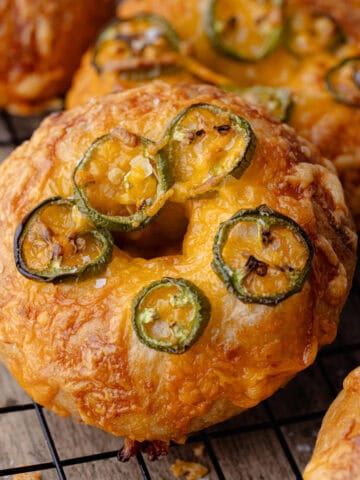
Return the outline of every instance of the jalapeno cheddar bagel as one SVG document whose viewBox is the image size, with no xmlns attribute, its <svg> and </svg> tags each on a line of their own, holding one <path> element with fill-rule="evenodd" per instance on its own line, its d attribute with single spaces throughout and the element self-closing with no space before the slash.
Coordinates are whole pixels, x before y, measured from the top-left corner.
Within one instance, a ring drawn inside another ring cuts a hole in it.
<svg viewBox="0 0 360 480">
<path fill-rule="evenodd" d="M 140 86 L 154 79 L 159 79 L 171 84 L 186 82 L 191 83 L 209 83 L 219 85 L 229 85 L 229 79 L 209 69 L 187 54 L 188 46 L 182 42 L 170 24 L 160 15 L 141 13 L 129 18 L 119 18 L 112 21 L 103 29 L 93 47 L 84 56 L 81 67 L 76 74 L 66 98 L 66 107 L 70 108 L 86 103 L 91 97 L 104 95 L 113 91 L 119 91 Z"/>
<path fill-rule="evenodd" d="M 358 368 L 350 373 L 344 382 L 344 388 L 332 404 L 323 421 L 321 429 L 318 437 L 313 456 L 304 473 L 304 480 L 356 480 L 360 479 L 360 368 Z"/>
<path fill-rule="evenodd" d="M 124 460 L 143 447 L 160 456 L 171 439 L 182 443 L 188 433 L 223 420 L 262 401 L 313 361 L 319 348 L 335 339 L 339 315 L 351 284 L 355 261 L 356 235 L 334 167 L 289 127 L 246 104 L 239 96 L 216 87 L 200 85 L 173 86 L 157 81 L 145 86 L 98 98 L 84 106 L 48 117 L 28 142 L 18 148 L 0 168 L 1 262 L 0 357 L 19 382 L 36 401 L 62 415 L 68 415 L 128 439 L 119 457 Z"/>
<path fill-rule="evenodd" d="M 177 84 L 186 82 L 197 83 L 206 83 L 222 86 L 225 90 L 235 91 L 249 102 L 265 108 L 268 113 L 283 121 L 288 119 L 292 104 L 290 92 L 285 88 L 278 88 L 267 86 L 258 86 L 241 88 L 228 78 L 206 67 L 202 63 L 190 56 L 188 44 L 180 39 L 170 24 L 160 15 L 140 13 L 131 17 L 114 20 L 101 32 L 94 46 L 84 56 L 81 67 L 75 75 L 74 80 L 66 98 L 66 107 L 70 108 L 86 103 L 91 97 L 104 95 L 113 91 L 120 91 L 140 86 L 154 79 L 160 79 L 171 84 Z"/>
<path fill-rule="evenodd" d="M 0 108 L 4 108 L 16 113 L 24 114 L 33 113 L 54 106 L 56 98 L 65 92 L 69 85 L 72 75 L 79 64 L 81 56 L 96 36 L 100 28 L 112 16 L 115 6 L 114 0 L 2 0 L 0 4 Z"/>
<path fill-rule="evenodd" d="M 122 19 L 146 13 L 162 15 L 172 26 L 181 41 L 186 43 L 188 52 L 209 68 L 214 70 L 242 88 L 258 86 L 286 89 L 291 105 L 284 117 L 303 136 L 319 147 L 323 155 L 334 162 L 340 174 L 350 206 L 360 227 L 360 144 L 358 132 L 360 121 L 360 5 L 358 0 L 340 1 L 332 0 L 170 0 L 127 0 L 119 5 L 118 14 Z M 267 103 L 271 105 L 273 101 L 273 93 Z M 258 98 L 258 93 L 249 100 Z M 276 94 L 276 103 L 280 102 Z"/>
</svg>

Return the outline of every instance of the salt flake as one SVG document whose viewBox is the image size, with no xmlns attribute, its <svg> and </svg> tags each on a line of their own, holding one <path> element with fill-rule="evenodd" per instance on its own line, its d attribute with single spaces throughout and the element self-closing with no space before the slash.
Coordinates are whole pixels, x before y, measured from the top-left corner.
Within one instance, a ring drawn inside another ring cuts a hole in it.
<svg viewBox="0 0 360 480">
<path fill-rule="evenodd" d="M 108 281 L 104 278 L 101 278 L 96 280 L 95 288 L 101 288 L 105 286 L 107 282 Z"/>
</svg>

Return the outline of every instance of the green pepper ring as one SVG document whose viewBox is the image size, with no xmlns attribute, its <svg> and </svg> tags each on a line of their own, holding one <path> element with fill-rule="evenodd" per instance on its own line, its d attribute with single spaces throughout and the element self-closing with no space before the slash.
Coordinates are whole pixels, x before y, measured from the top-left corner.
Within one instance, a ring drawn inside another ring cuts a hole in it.
<svg viewBox="0 0 360 480">
<path fill-rule="evenodd" d="M 29 223 L 34 215 L 35 215 L 44 207 L 51 203 L 61 203 L 74 206 L 75 202 L 71 199 L 65 199 L 61 197 L 52 197 L 45 200 L 38 205 L 27 214 L 20 223 L 17 228 L 14 237 L 14 255 L 16 267 L 21 274 L 29 279 L 47 283 L 59 283 L 68 280 L 84 278 L 89 274 L 95 274 L 101 271 L 111 258 L 113 247 L 113 240 L 111 235 L 106 229 L 95 229 L 91 232 L 95 238 L 100 239 L 104 245 L 104 250 L 97 260 L 90 263 L 85 264 L 80 267 L 70 267 L 61 273 L 57 273 L 52 275 L 47 274 L 46 270 L 38 272 L 28 269 L 22 257 L 22 246 Z"/>
<path fill-rule="evenodd" d="M 345 35 L 340 26 L 336 21 L 331 15 L 321 14 L 314 14 L 313 17 L 325 17 L 333 21 L 333 22 L 336 27 L 336 33 L 332 39 L 330 44 L 327 48 L 328 51 L 332 51 L 344 43 L 345 39 Z M 290 25 L 290 18 L 285 22 L 284 33 L 284 40 L 285 46 L 290 53 L 294 56 L 298 58 L 302 58 L 308 55 L 303 55 L 292 48 L 290 42 L 291 37 L 292 33 Z M 314 55 L 313 53 L 309 56 Z"/>
<path fill-rule="evenodd" d="M 207 36 L 211 44 L 214 49 L 230 58 L 243 62 L 256 62 L 265 58 L 276 48 L 280 41 L 283 33 L 283 24 L 280 28 L 275 28 L 261 55 L 255 58 L 250 58 L 239 54 L 233 49 L 222 42 L 214 26 L 216 21 L 215 14 L 216 2 L 219 0 L 209 0 L 209 6 L 207 11 L 205 27 Z M 272 0 L 275 6 L 283 7 L 283 0 Z"/>
<path fill-rule="evenodd" d="M 338 102 L 354 108 L 360 108 L 360 103 L 357 104 L 353 102 L 346 100 L 340 96 L 335 87 L 332 83 L 331 78 L 334 73 L 335 73 L 345 65 L 350 62 L 355 61 L 360 62 L 360 56 L 356 56 L 352 57 L 348 57 L 343 60 L 337 64 L 328 71 L 325 76 L 325 85 L 329 91 Z M 360 90 L 360 85 L 358 85 L 354 77 L 354 82 Z"/>
<path fill-rule="evenodd" d="M 74 192 L 74 196 L 80 210 L 91 217 L 95 225 L 106 228 L 112 231 L 120 231 L 127 232 L 141 229 L 147 226 L 156 216 L 160 210 L 154 216 L 148 216 L 146 206 L 131 216 L 114 216 L 102 214 L 90 206 L 85 193 L 81 187 L 79 187 L 76 181 L 76 173 L 90 161 L 93 151 L 103 142 L 113 135 L 110 133 L 97 138 L 91 145 L 74 170 L 72 177 Z M 171 186 L 170 178 L 168 174 L 168 168 L 166 160 L 158 153 L 155 155 L 158 178 L 157 196 L 165 193 Z M 144 146 L 153 145 L 152 141 L 143 137 L 138 137 Z"/>
<path fill-rule="evenodd" d="M 314 251 L 311 241 L 306 233 L 295 221 L 288 217 L 273 210 L 264 204 L 255 209 L 242 209 L 226 221 L 221 224 L 215 237 L 213 249 L 214 259 L 213 257 L 212 267 L 215 272 L 224 283 L 229 291 L 238 297 L 243 303 L 257 303 L 271 306 L 275 306 L 292 295 L 301 291 L 311 267 Z M 240 221 L 252 221 L 258 223 L 261 218 L 261 221 L 269 226 L 274 225 L 283 225 L 289 228 L 298 235 L 301 239 L 308 252 L 308 257 L 304 267 L 297 277 L 292 286 L 285 292 L 272 295 L 262 296 L 257 296 L 250 294 L 244 286 L 239 284 L 235 271 L 225 263 L 222 253 L 229 235 L 233 227 Z"/>
<path fill-rule="evenodd" d="M 210 319 L 211 313 L 211 305 L 208 299 L 202 291 L 194 284 L 188 280 L 181 278 L 175 278 L 165 277 L 160 280 L 155 281 L 145 287 L 138 293 L 133 302 L 132 313 L 132 322 L 134 330 L 139 340 L 147 346 L 158 351 L 176 354 L 181 354 L 188 350 L 200 337 L 203 333 Z M 139 317 L 142 302 L 147 295 L 158 288 L 170 287 L 175 286 L 180 290 L 185 291 L 190 297 L 195 310 L 193 317 L 193 325 L 190 334 L 183 342 L 176 344 L 171 343 L 154 339 L 148 336 Z"/>
<path fill-rule="evenodd" d="M 240 127 L 245 133 L 247 142 L 243 153 L 232 170 L 227 172 L 223 177 L 224 178 L 229 175 L 231 175 L 238 179 L 250 165 L 257 144 L 257 140 L 251 126 L 247 120 L 218 106 L 205 103 L 196 103 L 198 104 L 193 104 L 179 112 L 171 121 L 164 135 L 167 140 L 164 147 L 159 152 L 161 156 L 168 158 L 169 167 L 171 166 L 172 150 L 172 139 L 174 135 L 174 132 L 179 122 L 193 109 L 204 108 L 214 112 L 229 115 L 230 120 Z M 169 174 L 172 184 L 176 182 L 174 175 Z M 220 184 L 222 179 L 218 180 Z"/>
<path fill-rule="evenodd" d="M 294 102 L 290 92 L 287 88 L 257 85 L 250 87 L 240 87 L 228 85 L 220 87 L 226 92 L 230 92 L 238 94 L 243 97 L 246 102 L 246 93 L 252 93 L 258 96 L 259 100 L 258 104 L 265 107 L 275 118 L 282 122 L 287 122 L 289 121 L 294 104 Z M 279 114 L 273 110 L 263 102 L 260 99 L 261 94 L 265 94 L 269 95 L 269 99 L 272 96 L 276 98 L 281 108 Z"/>
<path fill-rule="evenodd" d="M 103 68 L 97 63 L 97 57 L 101 49 L 102 44 L 106 41 L 117 37 L 115 27 L 120 23 L 128 22 L 134 20 L 149 20 L 159 24 L 165 33 L 166 37 L 176 52 L 179 52 L 179 39 L 175 31 L 167 21 L 167 20 L 155 14 L 148 14 L 144 13 L 131 17 L 112 20 L 103 30 L 98 37 L 94 47 L 91 63 L 92 65 L 99 75 L 103 72 Z M 119 75 L 129 79 L 138 80 L 153 78 L 148 76 L 145 69 L 142 74 L 141 72 L 125 72 Z"/>
</svg>

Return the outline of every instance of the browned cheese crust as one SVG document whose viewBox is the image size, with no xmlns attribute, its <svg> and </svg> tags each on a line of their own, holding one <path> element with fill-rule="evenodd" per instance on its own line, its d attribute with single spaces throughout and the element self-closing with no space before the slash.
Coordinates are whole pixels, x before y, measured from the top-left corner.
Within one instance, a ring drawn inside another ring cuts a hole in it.
<svg viewBox="0 0 360 480">
<path fill-rule="evenodd" d="M 147 86 L 93 100 L 85 106 L 63 113 L 54 114 L 44 121 L 31 140 L 17 149 L 0 168 L 0 224 L 2 235 L 0 246 L 0 356 L 18 381 L 35 400 L 62 415 L 71 415 L 114 434 L 138 440 L 182 440 L 189 432 L 217 422 L 257 404 L 313 362 L 319 347 L 332 341 L 336 334 L 338 318 L 351 284 L 355 261 L 356 236 L 339 181 L 330 162 L 323 160 L 307 141 L 297 137 L 293 129 L 270 118 L 244 103 L 239 97 L 210 86 L 170 86 L 161 81 Z M 159 142 L 169 121 L 183 108 L 201 101 L 228 109 L 249 121 L 259 142 L 251 164 L 239 180 L 230 176 L 222 183 L 215 197 L 188 201 L 184 205 L 189 221 L 181 253 L 148 259 L 133 257 L 116 246 L 105 274 L 106 284 L 99 288 L 94 277 L 77 283 L 55 285 L 38 283 L 22 277 L 15 268 L 12 247 L 15 228 L 26 213 L 44 199 L 54 195 L 72 196 L 71 172 L 94 140 L 117 126 Z M 243 303 L 227 290 L 211 268 L 213 242 L 220 223 L 242 208 L 254 208 L 263 203 L 295 220 L 308 234 L 315 249 L 311 272 L 301 292 L 273 307 Z M 138 341 L 131 322 L 131 305 L 135 295 L 142 287 L 165 276 L 187 278 L 204 291 L 212 305 L 211 319 L 203 335 L 185 354 L 177 355 L 152 350 Z"/>
<path fill-rule="evenodd" d="M 360 54 L 360 0 L 284 0 L 285 11 L 290 12 L 302 9 L 316 14 L 329 15 L 334 18 L 346 36 L 347 44 L 335 51 L 301 58 L 293 56 L 283 43 L 264 59 L 258 62 L 241 62 L 227 58 L 217 52 L 211 45 L 205 33 L 206 11 L 210 0 L 127 0 L 118 7 L 119 16 L 129 16 L 143 12 L 152 12 L 164 16 L 172 25 L 182 40 L 188 43 L 194 55 L 206 65 L 227 76 L 242 86 L 255 85 L 288 86 L 293 93 L 295 104 L 289 123 L 296 128 L 299 133 L 319 147 L 323 155 L 333 161 L 338 169 L 347 195 L 347 199 L 357 223 L 360 227 L 360 110 L 337 103 L 325 87 L 324 74 L 342 59 Z"/>
<path fill-rule="evenodd" d="M 66 96 L 66 108 L 69 109 L 85 104 L 91 98 L 105 95 L 112 92 L 120 92 L 131 88 L 135 88 L 147 84 L 150 80 L 133 80 L 122 78 L 115 72 L 107 72 L 100 75 L 92 64 L 93 54 L 94 49 L 90 48 L 85 54 L 82 59 L 80 68 L 77 71 L 74 76 L 71 87 Z M 162 75 L 160 80 L 170 84 L 191 83 L 199 83 L 199 79 L 196 79 L 189 71 L 178 71 L 175 73 Z"/>
<path fill-rule="evenodd" d="M 54 106 L 54 99 L 68 88 L 71 78 L 80 61 L 81 56 L 106 20 L 110 18 L 114 10 L 114 0 L 1 0 L 0 5 L 0 106 L 16 113 L 27 114 Z"/>
<path fill-rule="evenodd" d="M 356 368 L 344 381 L 344 388 L 332 404 L 323 421 L 313 456 L 304 473 L 304 480 L 360 480 L 360 368 Z"/>
</svg>

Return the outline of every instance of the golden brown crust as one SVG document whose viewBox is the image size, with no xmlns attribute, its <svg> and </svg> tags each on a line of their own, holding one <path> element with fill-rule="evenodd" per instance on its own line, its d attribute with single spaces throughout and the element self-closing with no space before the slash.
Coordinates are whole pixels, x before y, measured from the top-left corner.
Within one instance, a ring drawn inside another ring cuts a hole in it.
<svg viewBox="0 0 360 480">
<path fill-rule="evenodd" d="M 105 74 L 99 75 L 92 64 L 93 49 L 90 49 L 83 57 L 80 67 L 74 76 L 71 88 L 68 92 L 66 98 L 66 108 L 69 109 L 85 104 L 90 98 L 102 96 L 112 92 L 120 92 L 132 88 L 139 87 L 148 83 L 148 80 L 140 81 L 123 79 L 115 72 L 106 72 Z M 184 83 L 182 82 L 193 83 L 199 83 L 199 80 L 194 77 L 190 72 L 184 71 L 176 71 L 178 72 L 161 76 L 161 80 L 171 84 Z"/>
<path fill-rule="evenodd" d="M 188 42 L 195 56 L 211 68 L 215 69 L 243 86 L 258 84 L 289 87 L 294 94 L 295 104 L 290 123 L 299 133 L 319 147 L 322 154 L 333 161 L 337 167 L 344 185 L 348 201 L 356 218 L 356 222 L 360 227 L 360 142 L 358 132 L 360 121 L 360 110 L 337 103 L 327 89 L 323 80 L 326 71 L 344 58 L 360 54 L 360 2 L 356 0 L 344 2 L 336 0 L 285 0 L 286 12 L 304 7 L 307 11 L 333 16 L 347 37 L 347 45 L 341 48 L 335 53 L 328 53 L 298 59 L 290 53 L 285 46 L 281 46 L 264 59 L 256 63 L 239 62 L 218 54 L 210 44 L 205 33 L 206 8 L 209 0 L 170 0 L 166 2 L 159 0 L 128 0 L 119 4 L 118 11 L 119 16 L 129 16 L 143 12 L 153 12 L 163 16 L 171 23 L 181 39 Z"/>
<path fill-rule="evenodd" d="M 360 480 L 360 366 L 350 374 L 344 381 L 344 389 L 338 396 L 329 409 L 323 421 L 322 426 L 316 444 L 313 456 L 304 473 L 304 480 Z"/>
<path fill-rule="evenodd" d="M 355 261 L 356 238 L 340 184 L 329 162 L 324 161 L 305 140 L 299 139 L 291 128 L 266 117 L 234 95 L 209 86 L 170 86 L 161 81 L 147 86 L 93 100 L 83 107 L 50 116 L 27 143 L 18 148 L 0 168 L 0 223 L 2 234 L 0 246 L 0 264 L 2 268 L 0 283 L 0 355 L 19 382 L 37 401 L 63 415 L 70 414 L 115 434 L 138 440 L 183 440 L 188 432 L 222 420 L 261 401 L 313 361 L 319 346 L 332 341 L 336 333 L 338 317 L 350 287 Z M 257 135 L 258 143 L 251 166 L 239 180 L 229 177 L 222 185 L 214 198 L 187 201 L 189 223 L 180 254 L 149 259 L 134 258 L 115 246 L 112 260 L 101 277 L 106 279 L 106 285 L 96 289 L 96 277 L 76 284 L 46 285 L 25 279 L 16 270 L 12 254 L 14 228 L 24 215 L 42 200 L 53 195 L 71 196 L 71 171 L 94 139 L 118 126 L 156 141 L 160 139 L 167 123 L 184 107 L 199 102 L 220 105 L 246 118 Z M 244 304 L 227 290 L 211 268 L 213 239 L 220 223 L 242 208 L 253 208 L 263 203 L 291 217 L 306 230 L 315 248 L 312 271 L 302 291 L 274 307 Z M 205 333 L 191 349 L 182 355 L 166 354 L 150 349 L 138 341 L 131 324 L 130 311 L 133 298 L 143 286 L 164 276 L 183 277 L 192 281 L 206 293 L 212 305 L 212 315 Z"/>
<path fill-rule="evenodd" d="M 6 108 L 17 113 L 26 114 L 52 105 L 54 97 L 64 93 L 70 82 L 73 73 L 79 63 L 81 56 L 105 21 L 110 18 L 114 10 L 114 0 L 5 0 L 0 3 L 0 16 L 1 20 L 0 37 L 1 50 L 0 59 L 0 107 Z"/>
</svg>

